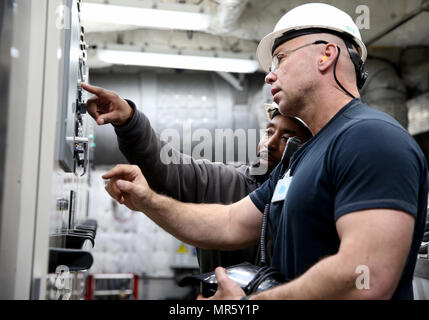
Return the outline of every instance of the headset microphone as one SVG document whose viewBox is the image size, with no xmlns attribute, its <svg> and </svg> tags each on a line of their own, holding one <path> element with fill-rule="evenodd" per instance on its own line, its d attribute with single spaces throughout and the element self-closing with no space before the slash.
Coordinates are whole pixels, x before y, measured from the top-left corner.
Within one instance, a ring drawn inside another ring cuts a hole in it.
<svg viewBox="0 0 429 320">
<path fill-rule="evenodd" d="M 295 136 L 290 138 L 287 141 L 286 146 L 281 159 L 282 166 L 280 174 L 281 177 L 285 171 L 289 166 L 289 164 L 290 160 L 294 153 L 298 150 L 302 143 L 300 139 Z"/>
</svg>

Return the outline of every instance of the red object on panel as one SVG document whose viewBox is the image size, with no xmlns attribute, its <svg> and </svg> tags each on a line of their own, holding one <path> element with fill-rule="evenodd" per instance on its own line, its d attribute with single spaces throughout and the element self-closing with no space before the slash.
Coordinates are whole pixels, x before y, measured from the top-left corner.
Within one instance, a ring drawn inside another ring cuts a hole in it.
<svg viewBox="0 0 429 320">
<path fill-rule="evenodd" d="M 138 275 L 134 275 L 134 279 L 133 292 L 134 299 L 137 300 L 138 298 L 138 282 L 139 278 Z"/>
<path fill-rule="evenodd" d="M 92 275 L 88 275 L 87 277 L 86 286 L 86 290 L 85 299 L 88 300 L 93 300 L 93 277 Z"/>
</svg>

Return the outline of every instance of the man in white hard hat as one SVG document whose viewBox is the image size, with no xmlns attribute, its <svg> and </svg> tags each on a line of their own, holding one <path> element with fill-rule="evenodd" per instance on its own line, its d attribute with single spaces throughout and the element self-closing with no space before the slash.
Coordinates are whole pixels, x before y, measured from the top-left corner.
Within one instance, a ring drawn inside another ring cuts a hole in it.
<svg viewBox="0 0 429 320">
<path fill-rule="evenodd" d="M 366 76 L 362 66 L 367 54 L 357 27 L 346 13 L 326 4 L 306 4 L 289 11 L 280 19 L 273 32 L 261 41 L 257 53 L 261 65 L 268 73 L 266 80 L 272 87 L 272 94 L 282 114 L 301 118 L 312 130 L 314 137 L 294 154 L 287 172 L 283 176 L 281 164 L 272 173 L 269 180 L 243 200 L 228 206 L 184 204 L 156 194 L 148 186 L 144 178 L 136 167 L 119 166 L 110 171 L 103 177 L 110 179 L 107 189 L 112 196 L 134 210 L 142 211 L 176 237 L 200 247 L 212 247 L 228 249 L 240 248 L 258 242 L 263 212 L 269 204 L 268 231 L 273 242 L 272 265 L 281 271 L 288 282 L 270 289 L 247 296 L 238 284 L 228 278 L 225 269 L 217 268 L 218 291 L 212 298 L 219 299 L 413 299 L 412 280 L 418 249 L 422 239 L 427 205 L 428 185 L 427 162 L 415 141 L 393 118 L 362 103 L 359 97 L 358 87 L 362 86 Z"/>
</svg>

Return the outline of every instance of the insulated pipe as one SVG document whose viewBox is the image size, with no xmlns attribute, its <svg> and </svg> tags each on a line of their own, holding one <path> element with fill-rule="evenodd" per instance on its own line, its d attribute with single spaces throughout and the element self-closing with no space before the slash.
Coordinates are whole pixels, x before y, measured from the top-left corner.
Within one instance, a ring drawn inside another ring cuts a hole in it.
<svg viewBox="0 0 429 320">
<path fill-rule="evenodd" d="M 382 59 L 378 58 L 369 57 L 365 64 L 365 68 L 369 71 L 369 76 L 364 86 L 360 91 L 362 101 L 368 104 L 369 106 L 384 112 L 392 116 L 407 130 L 408 124 L 408 110 L 406 104 L 406 89 L 404 84 L 392 64 Z"/>
</svg>

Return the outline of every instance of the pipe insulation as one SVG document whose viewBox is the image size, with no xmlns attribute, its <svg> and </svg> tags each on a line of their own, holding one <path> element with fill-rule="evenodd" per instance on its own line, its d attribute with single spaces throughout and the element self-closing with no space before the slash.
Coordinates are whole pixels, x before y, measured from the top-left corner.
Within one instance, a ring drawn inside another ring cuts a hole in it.
<svg viewBox="0 0 429 320">
<path fill-rule="evenodd" d="M 429 92 L 425 92 L 427 93 L 422 94 L 407 101 L 407 106 L 409 110 L 409 130 L 410 134 L 415 135 L 429 132 Z"/>
<path fill-rule="evenodd" d="M 428 58 L 429 54 L 429 46 L 415 46 L 413 47 L 409 47 L 402 50 L 399 62 L 402 77 L 407 88 L 412 97 L 415 97 L 429 91 L 429 62 Z"/>
<path fill-rule="evenodd" d="M 392 64 L 382 59 L 376 58 L 368 58 L 365 64 L 366 69 L 369 73 L 369 76 L 364 86 L 360 91 L 362 101 L 374 108 L 384 112 L 392 116 L 406 129 L 408 128 L 408 109 L 406 105 L 406 87 Z"/>
</svg>

